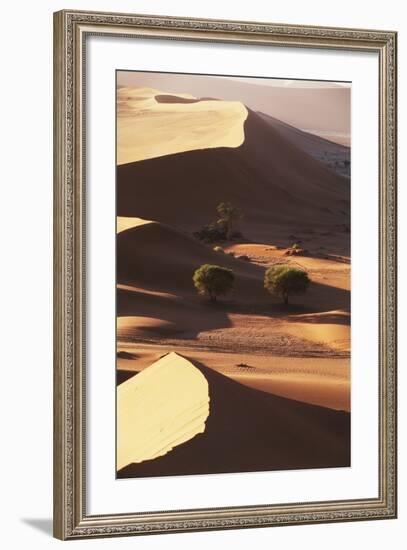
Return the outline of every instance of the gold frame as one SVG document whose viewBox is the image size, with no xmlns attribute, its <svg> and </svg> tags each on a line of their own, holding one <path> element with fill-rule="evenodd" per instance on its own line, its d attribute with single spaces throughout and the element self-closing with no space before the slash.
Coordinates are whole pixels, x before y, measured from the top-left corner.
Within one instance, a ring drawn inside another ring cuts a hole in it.
<svg viewBox="0 0 407 550">
<path fill-rule="evenodd" d="M 281 525 L 396 518 L 396 49 L 397 33 L 388 31 L 330 28 L 234 21 L 177 18 L 160 16 L 102 13 L 65 10 L 54 14 L 54 320 L 54 535 L 61 539 L 258 527 Z M 124 36 L 249 44 L 282 45 L 296 47 L 312 47 L 377 52 L 379 59 L 379 163 L 379 418 L 379 498 L 297 504 L 248 506 L 163 512 L 90 516 L 86 514 L 85 472 L 85 365 L 84 360 L 85 338 L 85 233 L 84 229 L 85 197 L 83 101 L 84 52 L 86 35 L 105 34 Z"/>
</svg>

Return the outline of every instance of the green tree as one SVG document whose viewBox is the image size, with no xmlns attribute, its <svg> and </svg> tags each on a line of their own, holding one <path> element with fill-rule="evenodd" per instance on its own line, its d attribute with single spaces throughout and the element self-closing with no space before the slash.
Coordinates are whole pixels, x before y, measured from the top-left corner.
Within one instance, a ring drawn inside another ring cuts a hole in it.
<svg viewBox="0 0 407 550">
<path fill-rule="evenodd" d="M 200 294 L 208 295 L 211 301 L 216 301 L 217 297 L 225 294 L 233 288 L 234 280 L 235 278 L 232 270 L 215 265 L 204 264 L 194 271 L 193 280 L 194 285 Z"/>
<path fill-rule="evenodd" d="M 264 281 L 264 287 L 271 293 L 277 295 L 282 296 L 284 303 L 288 305 L 288 297 L 291 295 L 302 294 L 308 289 L 310 282 L 308 274 L 303 270 L 286 265 L 277 265 L 271 267 L 266 270 Z"/>
<path fill-rule="evenodd" d="M 228 202 L 221 202 L 217 207 L 217 212 L 219 216 L 217 223 L 225 228 L 226 232 L 226 238 L 229 239 L 236 224 L 238 220 L 243 217 L 242 211 L 237 207 L 235 207 L 232 203 Z"/>
</svg>

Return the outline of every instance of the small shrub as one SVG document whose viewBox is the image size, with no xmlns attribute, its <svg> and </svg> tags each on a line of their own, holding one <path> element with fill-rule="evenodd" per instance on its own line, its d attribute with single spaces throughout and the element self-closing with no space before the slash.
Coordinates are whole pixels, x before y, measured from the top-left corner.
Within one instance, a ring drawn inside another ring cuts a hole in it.
<svg viewBox="0 0 407 550">
<path fill-rule="evenodd" d="M 241 232 L 235 230 L 235 225 L 243 216 L 242 211 L 229 202 L 223 202 L 218 205 L 216 209 L 219 217 L 216 221 L 204 226 L 199 230 L 193 233 L 194 237 L 209 244 L 212 243 L 223 240 L 237 240 L 243 237 Z"/>
<path fill-rule="evenodd" d="M 216 209 L 219 216 L 219 220 L 224 226 L 226 230 L 226 238 L 229 239 L 231 238 L 235 224 L 241 219 L 243 215 L 241 209 L 235 206 L 229 202 L 223 202 L 218 205 Z"/>
<path fill-rule="evenodd" d="M 216 301 L 217 297 L 225 294 L 233 289 L 233 286 L 235 277 L 233 271 L 229 269 L 214 265 L 204 264 L 197 269 L 195 271 L 193 275 L 193 283 L 199 294 L 208 295 L 211 301 Z"/>
<path fill-rule="evenodd" d="M 288 265 L 276 265 L 267 269 L 265 274 L 264 285 L 267 290 L 272 294 L 282 296 L 284 303 L 288 305 L 288 297 L 291 295 L 302 294 L 308 289 L 310 282 L 308 274 L 301 269 L 295 268 Z"/>
<path fill-rule="evenodd" d="M 225 253 L 224 249 L 220 246 L 216 246 L 213 248 L 213 252 L 214 251 L 218 253 Z"/>
<path fill-rule="evenodd" d="M 246 255 L 241 255 L 237 257 L 237 258 L 241 260 L 250 262 L 250 257 Z"/>
<path fill-rule="evenodd" d="M 301 246 L 297 243 L 294 243 L 291 248 L 294 250 L 298 250 L 300 247 Z"/>
<path fill-rule="evenodd" d="M 226 230 L 225 226 L 221 223 L 216 222 L 212 222 L 211 224 L 205 226 L 199 231 L 193 233 L 194 237 L 207 243 L 208 244 L 216 242 L 222 240 L 226 240 Z"/>
</svg>

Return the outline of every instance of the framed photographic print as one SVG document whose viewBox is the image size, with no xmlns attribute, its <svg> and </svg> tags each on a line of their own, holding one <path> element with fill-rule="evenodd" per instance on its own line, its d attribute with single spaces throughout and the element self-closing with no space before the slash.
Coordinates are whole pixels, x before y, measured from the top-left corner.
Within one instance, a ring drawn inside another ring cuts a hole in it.
<svg viewBox="0 0 407 550">
<path fill-rule="evenodd" d="M 54 102 L 55 151 L 54 492 L 54 535 L 61 539 L 393 518 L 396 514 L 396 32 L 329 28 L 72 11 L 55 13 Z"/>
</svg>

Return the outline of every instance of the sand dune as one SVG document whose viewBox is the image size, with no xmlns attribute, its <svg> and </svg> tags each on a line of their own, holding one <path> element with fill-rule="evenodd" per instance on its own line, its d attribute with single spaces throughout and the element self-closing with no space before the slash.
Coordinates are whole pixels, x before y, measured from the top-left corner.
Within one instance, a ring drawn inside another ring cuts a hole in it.
<svg viewBox="0 0 407 550">
<path fill-rule="evenodd" d="M 117 358 L 117 375 L 119 383 L 148 367 L 162 356 L 166 350 L 175 350 L 179 353 L 187 355 L 191 361 L 201 362 L 211 369 L 252 388 L 290 399 L 337 410 L 350 411 L 351 402 L 350 387 L 350 362 L 348 358 L 333 358 L 329 354 L 319 357 L 276 356 L 271 353 L 261 353 L 250 351 L 244 353 L 194 348 L 190 346 L 188 340 L 180 340 L 172 346 L 165 342 L 161 344 L 132 343 L 121 340 L 119 347 L 120 351 Z"/>
<path fill-rule="evenodd" d="M 351 159 L 350 148 L 350 136 L 345 137 L 341 137 L 329 135 L 320 136 L 304 131 L 268 115 L 259 112 L 258 115 L 268 122 L 286 138 L 297 147 L 311 156 L 318 161 L 321 162 L 331 170 L 341 176 L 350 178 L 350 163 Z"/>
<path fill-rule="evenodd" d="M 348 181 L 330 170 L 299 148 L 282 134 L 273 124 L 250 110 L 244 126 L 244 142 L 238 147 L 224 147 L 202 148 L 119 165 L 117 169 L 117 210 L 119 216 L 138 217 L 165 222 L 179 227 L 196 228 L 212 220 L 216 214 L 216 207 L 221 201 L 228 200 L 241 207 L 245 214 L 242 224 L 243 229 L 248 232 L 257 226 L 266 224 L 270 227 L 294 224 L 311 224 L 315 227 L 345 223 L 349 216 L 350 190 Z M 224 102 L 210 102 L 210 105 L 218 105 Z M 183 109 L 190 105 L 174 105 Z"/>
<path fill-rule="evenodd" d="M 209 414 L 209 403 L 208 384 L 203 374 L 188 361 L 175 353 L 170 353 L 157 361 L 137 376 L 130 379 L 118 386 L 117 393 L 117 468 L 120 469 L 132 463 L 138 463 L 165 455 L 175 447 L 191 439 L 205 430 L 205 422 Z"/>
<path fill-rule="evenodd" d="M 310 271 L 314 282 L 306 295 L 293 299 L 293 305 L 287 309 L 263 289 L 264 266 L 256 265 L 256 261 L 271 262 L 281 251 L 258 245 L 233 245 L 237 249 L 252 256 L 253 264 L 217 252 L 180 231 L 158 222 L 143 223 L 133 220 L 134 226 L 119 233 L 117 239 L 118 260 L 117 323 L 118 342 L 139 342 L 135 349 L 143 355 L 130 363 L 127 359 L 121 368 L 139 370 L 152 363 L 158 356 L 145 353 L 142 342 L 147 342 L 151 345 L 159 344 L 158 357 L 167 349 L 179 350 L 215 369 L 225 369 L 225 374 L 249 386 L 283 396 L 333 408 L 349 409 L 349 380 L 350 304 L 348 264 L 313 258 L 296 258 L 294 262 L 302 264 Z M 192 272 L 203 263 L 214 263 L 233 269 L 237 276 L 235 292 L 224 298 L 215 307 L 202 297 L 198 296 L 192 284 Z M 239 364 L 247 364 L 256 367 L 247 372 L 235 366 Z"/>
<path fill-rule="evenodd" d="M 241 102 L 200 100 L 186 94 L 174 96 L 163 94 L 151 88 L 119 88 L 117 95 L 117 165 L 171 154 L 199 149 L 223 147 L 238 147 L 244 140 L 243 124 L 247 116 L 247 110 Z"/>
<path fill-rule="evenodd" d="M 149 87 L 165 90 L 167 94 L 184 95 L 179 93 L 187 91 L 197 97 L 207 96 L 228 101 L 241 101 L 253 110 L 260 111 L 279 119 L 298 128 L 327 132 L 334 131 L 350 135 L 350 87 L 343 87 L 336 84 L 327 82 L 322 84 L 318 87 L 313 83 L 290 82 L 288 86 L 275 86 L 278 82 L 272 79 L 248 78 L 229 78 L 204 75 L 193 75 L 153 73 L 136 73 L 122 71 L 119 77 L 119 84 L 130 87 Z"/>
<path fill-rule="evenodd" d="M 300 333 L 303 338 L 312 341 L 323 342 L 327 344 L 332 348 L 345 351 L 350 352 L 350 315 L 343 311 L 336 312 L 325 312 L 321 314 L 308 314 L 292 317 L 290 322 L 286 324 L 284 330 L 289 334 L 296 334 Z"/>
<path fill-rule="evenodd" d="M 350 467 L 350 450 L 349 446 L 350 414 L 282 398 L 247 387 L 207 368 L 202 364 L 192 361 L 208 382 L 210 399 L 210 412 L 204 432 L 175 448 L 164 456 L 122 468 L 118 473 L 118 478 L 167 475 L 216 473 L 238 471 L 282 470 L 303 468 Z"/>
<path fill-rule="evenodd" d="M 192 281 L 193 271 L 206 262 L 233 269 L 237 276 L 236 291 L 244 295 L 263 295 L 262 282 L 263 270 L 251 264 L 217 252 L 193 238 L 165 224 L 154 222 L 152 223 L 139 225 L 121 232 L 117 235 L 117 279 L 119 283 L 136 283 L 136 286 L 148 289 L 167 291 L 174 293 L 189 293 L 196 294 Z"/>
</svg>

